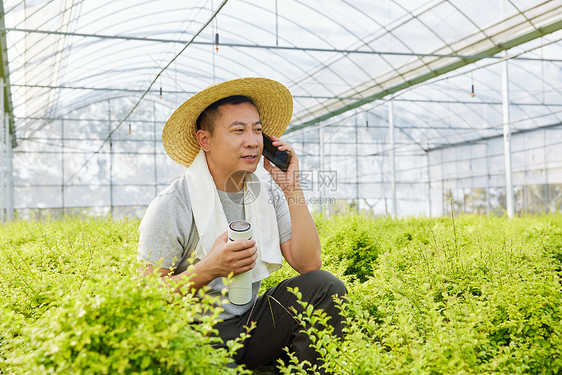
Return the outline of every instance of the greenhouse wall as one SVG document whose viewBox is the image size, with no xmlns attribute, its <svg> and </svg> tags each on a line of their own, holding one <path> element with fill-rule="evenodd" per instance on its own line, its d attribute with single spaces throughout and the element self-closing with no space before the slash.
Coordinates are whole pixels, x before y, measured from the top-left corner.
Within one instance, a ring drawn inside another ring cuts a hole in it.
<svg viewBox="0 0 562 375">
<path fill-rule="evenodd" d="M 432 165 L 431 181 L 432 187 L 432 195 L 436 200 L 432 207 L 435 213 L 443 215 L 449 212 L 449 198 L 452 197 L 458 212 L 503 215 L 506 209 L 505 188 L 505 167 L 503 138 L 494 138 L 478 144 L 470 144 L 431 153 Z M 512 135 L 512 172 L 514 189 L 515 211 L 519 214 L 529 213 L 536 214 L 560 211 L 562 204 L 562 154 L 560 150 L 562 146 L 562 126 L 542 129 Z"/>
<path fill-rule="evenodd" d="M 164 120 L 155 120 L 154 113 L 151 120 L 138 115 L 107 138 L 108 130 L 102 125 L 111 123 L 108 119 L 67 119 L 48 122 L 14 150 L 14 190 L 16 216 L 23 218 L 40 218 L 65 215 L 104 215 L 141 217 L 150 201 L 174 179 L 182 175 L 185 169 L 171 161 L 163 149 L 161 135 Z M 384 114 L 370 114 L 368 125 L 364 113 L 344 121 L 289 134 L 285 138 L 293 145 L 300 159 L 301 181 L 310 209 L 319 213 L 332 214 L 352 209 L 375 215 L 392 215 L 392 183 L 388 120 Z M 395 176 L 397 216 L 433 216 L 448 215 L 452 209 L 459 213 L 504 215 L 505 209 L 505 167 L 503 137 L 496 136 L 479 142 L 462 144 L 428 152 L 414 149 L 398 136 L 395 146 Z M 562 126 L 512 133 L 512 171 L 516 214 L 558 212 L 562 205 Z M 117 100 L 113 113 L 119 113 Z M 110 104 L 104 103 L 107 112 Z"/>
</svg>

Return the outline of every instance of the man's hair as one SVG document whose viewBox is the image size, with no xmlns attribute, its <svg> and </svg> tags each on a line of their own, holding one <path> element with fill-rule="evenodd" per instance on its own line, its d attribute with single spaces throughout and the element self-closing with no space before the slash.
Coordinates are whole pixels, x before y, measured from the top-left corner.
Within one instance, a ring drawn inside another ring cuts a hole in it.
<svg viewBox="0 0 562 375">
<path fill-rule="evenodd" d="M 206 108 L 199 116 L 196 121 L 197 130 L 204 130 L 208 131 L 213 136 L 215 121 L 218 115 L 218 108 L 222 105 L 229 104 L 233 105 L 237 105 L 243 103 L 250 103 L 257 108 L 253 102 L 249 97 L 240 95 L 234 95 L 219 100 L 215 102 Z"/>
</svg>

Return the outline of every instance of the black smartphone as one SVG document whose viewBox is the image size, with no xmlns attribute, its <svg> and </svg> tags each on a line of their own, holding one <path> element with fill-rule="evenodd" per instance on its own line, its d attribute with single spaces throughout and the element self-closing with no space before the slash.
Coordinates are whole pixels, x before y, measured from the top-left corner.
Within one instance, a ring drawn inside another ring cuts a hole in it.
<svg viewBox="0 0 562 375">
<path fill-rule="evenodd" d="M 263 150 L 262 155 L 270 161 L 276 166 L 284 172 L 286 172 L 289 164 L 290 154 L 288 151 L 282 151 L 272 144 L 272 139 L 268 136 L 262 132 L 263 138 Z"/>
</svg>

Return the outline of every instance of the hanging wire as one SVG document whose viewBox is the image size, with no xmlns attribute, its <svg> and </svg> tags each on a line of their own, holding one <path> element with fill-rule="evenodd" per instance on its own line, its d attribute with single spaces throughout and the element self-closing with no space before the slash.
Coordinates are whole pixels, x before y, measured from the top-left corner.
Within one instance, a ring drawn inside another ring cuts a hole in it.
<svg viewBox="0 0 562 375">
<path fill-rule="evenodd" d="M 471 70 L 471 97 L 475 97 L 474 81 L 473 77 L 473 73 Z"/>
<path fill-rule="evenodd" d="M 114 129 L 110 131 L 96 152 L 90 155 L 83 164 L 79 167 L 77 171 L 71 175 L 65 183 L 66 184 L 70 183 L 78 174 L 87 165 L 94 155 L 99 154 L 103 147 L 111 138 L 111 137 L 132 114 L 160 77 L 164 72 L 192 43 L 199 35 L 213 20 L 229 0 L 224 0 L 218 8 L 208 20 L 181 50 L 170 60 L 166 66 L 164 66 L 152 81 L 148 87 L 144 92 L 139 99 L 127 114 L 117 125 Z"/>
<path fill-rule="evenodd" d="M 215 59 L 215 53 L 211 53 L 211 61 L 212 73 L 213 83 L 216 83 L 216 77 L 215 70 L 216 72 Z M 217 21 L 215 18 L 211 28 L 211 39 L 215 33 L 216 35 L 217 27 Z M 214 9 L 214 2 L 215 1 L 211 0 L 211 9 Z M 217 52 L 219 51 L 214 51 Z"/>
<path fill-rule="evenodd" d="M 279 1 L 275 0 L 275 26 L 276 44 L 277 48 L 279 45 L 279 41 L 278 24 L 278 17 L 279 19 L 278 10 L 278 2 Z"/>
<path fill-rule="evenodd" d="M 218 52 L 219 48 L 219 40 L 218 21 L 218 17 L 215 17 L 214 22 L 214 30 L 215 52 Z M 212 6 L 213 8 L 213 2 L 211 2 Z"/>
</svg>

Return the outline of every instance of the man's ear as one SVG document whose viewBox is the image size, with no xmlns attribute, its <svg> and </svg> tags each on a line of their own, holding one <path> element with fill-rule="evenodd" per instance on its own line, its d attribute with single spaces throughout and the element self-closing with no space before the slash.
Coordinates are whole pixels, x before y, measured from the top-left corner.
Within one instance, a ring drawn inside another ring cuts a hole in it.
<svg viewBox="0 0 562 375">
<path fill-rule="evenodd" d="M 206 152 L 210 151 L 210 147 L 209 142 L 210 136 L 209 132 L 201 129 L 199 130 L 198 130 L 196 134 L 196 138 L 198 142 L 202 149 Z"/>
</svg>

